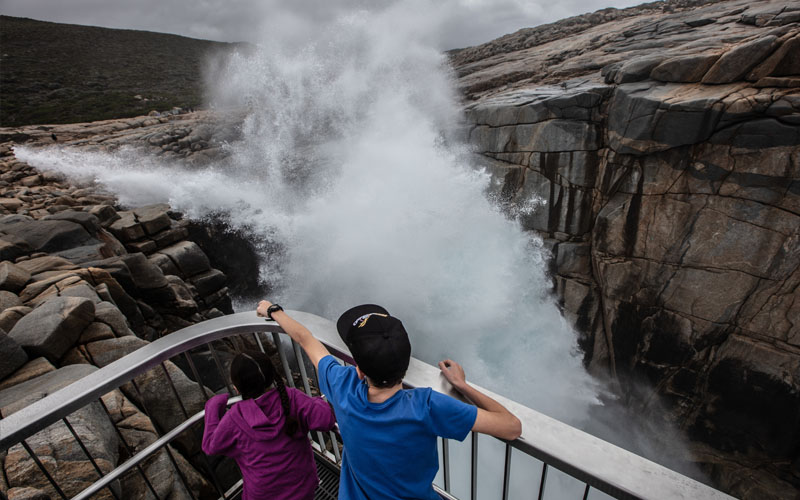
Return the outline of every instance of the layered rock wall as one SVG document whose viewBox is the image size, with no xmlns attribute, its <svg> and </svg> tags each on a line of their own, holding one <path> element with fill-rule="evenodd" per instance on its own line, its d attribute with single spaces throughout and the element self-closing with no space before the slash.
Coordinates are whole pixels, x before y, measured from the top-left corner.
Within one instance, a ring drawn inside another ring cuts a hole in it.
<svg viewBox="0 0 800 500">
<path fill-rule="evenodd" d="M 488 59 L 457 66 L 466 95 L 476 101 L 467 105 L 468 138 L 481 154 L 481 162 L 493 176 L 492 196 L 527 229 L 542 236 L 551 250 L 554 287 L 565 312 L 578 329 L 588 368 L 613 380 L 629 406 L 679 424 L 696 443 L 707 443 L 712 451 L 700 459 L 727 490 L 745 497 L 777 496 L 791 498 L 800 481 L 800 219 L 800 50 L 800 7 L 788 2 L 732 2 L 686 9 L 666 1 L 658 14 L 647 9 L 580 31 L 569 38 L 505 53 L 497 51 Z M 711 466 L 716 452 L 736 457 L 740 465 Z M 539 77 L 520 73 L 522 67 L 543 68 Z"/>
</svg>

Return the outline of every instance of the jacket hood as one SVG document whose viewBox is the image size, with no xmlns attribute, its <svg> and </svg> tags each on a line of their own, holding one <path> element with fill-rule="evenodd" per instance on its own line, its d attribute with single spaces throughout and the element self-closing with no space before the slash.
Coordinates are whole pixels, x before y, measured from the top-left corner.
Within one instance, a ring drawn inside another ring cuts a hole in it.
<svg viewBox="0 0 800 500">
<path fill-rule="evenodd" d="M 260 440 L 271 440 L 278 434 L 284 432 L 284 413 L 277 390 L 271 389 L 258 398 L 244 400 L 237 403 L 231 408 L 232 415 L 238 427 L 253 439 Z"/>
</svg>

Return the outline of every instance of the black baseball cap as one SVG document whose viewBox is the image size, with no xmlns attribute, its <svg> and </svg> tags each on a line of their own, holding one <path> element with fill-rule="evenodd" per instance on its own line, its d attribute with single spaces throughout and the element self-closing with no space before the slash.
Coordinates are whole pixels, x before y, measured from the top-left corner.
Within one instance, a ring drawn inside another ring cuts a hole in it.
<svg viewBox="0 0 800 500">
<path fill-rule="evenodd" d="M 370 379 L 383 383 L 402 379 L 408 369 L 411 353 L 411 347 L 408 335 L 401 321 L 390 315 L 386 309 L 374 304 L 365 304 L 351 308 L 341 315 L 337 322 L 337 330 L 350 351 L 356 364 Z"/>
</svg>

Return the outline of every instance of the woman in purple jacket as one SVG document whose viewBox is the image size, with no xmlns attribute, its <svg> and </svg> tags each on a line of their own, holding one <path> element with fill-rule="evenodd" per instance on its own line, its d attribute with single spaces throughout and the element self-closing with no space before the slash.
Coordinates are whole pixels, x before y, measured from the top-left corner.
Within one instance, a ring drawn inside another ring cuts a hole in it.
<svg viewBox="0 0 800 500">
<path fill-rule="evenodd" d="M 216 395 L 207 401 L 205 407 L 205 426 L 201 449 L 206 453 L 229 456 L 237 462 L 243 477 L 243 500 L 277 499 L 313 499 L 318 480 L 311 447 L 307 435 L 310 430 L 331 430 L 336 420 L 329 404 L 321 398 L 313 398 L 298 390 L 285 387 L 281 376 L 277 374 L 269 358 L 260 351 L 236 354 L 231 365 L 231 380 L 242 395 L 242 401 L 236 403 L 225 413 L 228 394 Z"/>
</svg>

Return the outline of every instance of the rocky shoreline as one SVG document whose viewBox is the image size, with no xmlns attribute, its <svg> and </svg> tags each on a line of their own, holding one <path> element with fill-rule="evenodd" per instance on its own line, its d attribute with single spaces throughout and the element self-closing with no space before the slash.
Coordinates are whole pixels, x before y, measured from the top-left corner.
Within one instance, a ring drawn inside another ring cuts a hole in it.
<svg viewBox="0 0 800 500">
<path fill-rule="evenodd" d="M 190 237 L 189 222 L 162 204 L 122 210 L 113 196 L 101 193 L 95 186 L 73 186 L 58 175 L 37 170 L 15 159 L 9 143 L 0 144 L 0 319 L 0 411 L 2 418 L 170 332 L 207 319 L 233 312 L 225 274 L 212 267 L 207 256 Z M 71 415 L 70 422 L 104 472 L 113 469 L 126 456 L 141 450 L 157 438 L 156 429 L 171 429 L 181 411 L 171 394 L 163 374 L 150 372 L 136 379 L 136 390 L 116 390 L 104 397 L 102 405 L 95 403 Z M 76 494 L 95 480 L 96 472 L 63 424 L 56 424 L 27 441 L 42 461 L 56 463 L 57 479 L 68 495 Z M 187 460 L 197 457 L 199 441 L 188 440 L 172 451 L 175 462 L 163 451 L 148 461 L 144 468 L 160 498 L 191 498 L 174 467 L 178 466 L 196 496 L 207 494 L 212 488 Z M 20 444 L 3 453 L 4 474 L 0 474 L 0 491 L 10 499 L 56 498 L 56 494 Z M 164 364 L 188 411 L 194 413 L 204 408 L 198 384 L 171 362 Z M 144 498 L 148 493 L 142 479 L 134 474 L 119 485 L 129 498 Z M 84 127 L 96 131 L 103 127 L 126 130 L 119 122 Z M 144 128 L 161 123 L 151 117 L 138 120 Z M 78 141 L 97 136 L 84 130 L 72 137 Z M 52 140 L 51 131 L 40 131 L 44 140 Z M 156 408 L 147 416 L 137 408 Z M 110 421 L 120 430 L 118 436 Z M 107 491 L 100 496 L 112 498 Z"/>
</svg>

